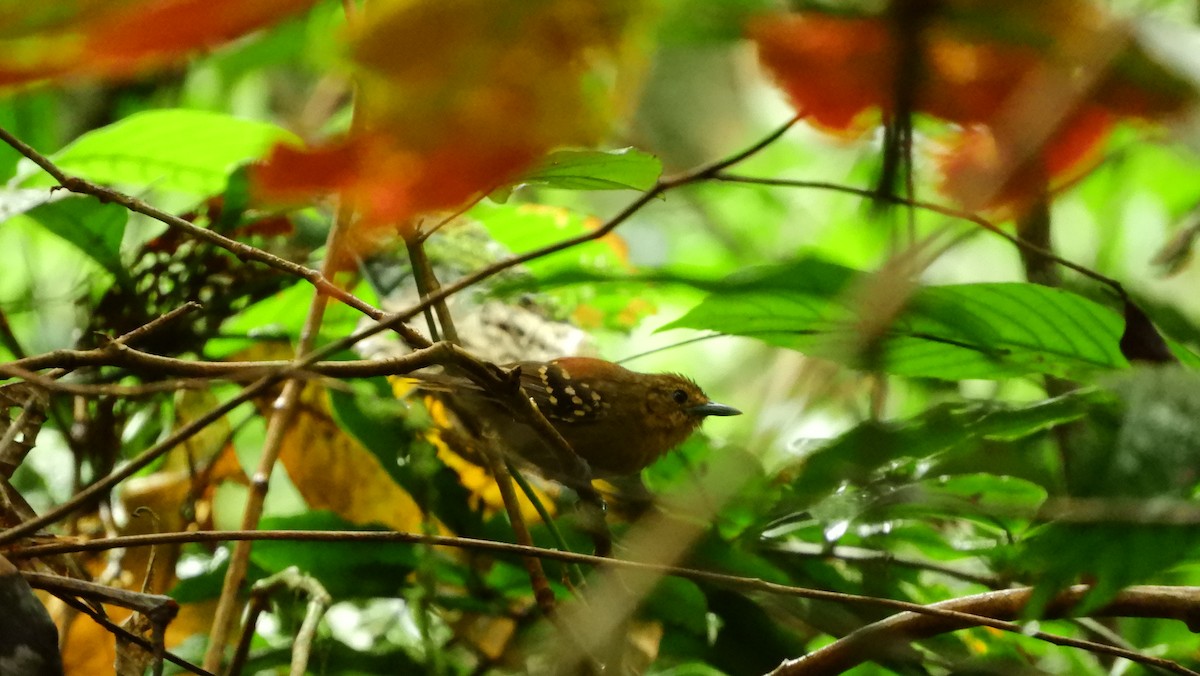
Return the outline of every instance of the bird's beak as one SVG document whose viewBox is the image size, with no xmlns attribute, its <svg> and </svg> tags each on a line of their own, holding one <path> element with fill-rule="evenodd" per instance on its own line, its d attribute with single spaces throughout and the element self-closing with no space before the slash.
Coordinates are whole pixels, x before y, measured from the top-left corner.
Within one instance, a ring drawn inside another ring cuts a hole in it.
<svg viewBox="0 0 1200 676">
<path fill-rule="evenodd" d="M 742 415 L 741 411 L 735 408 L 712 401 L 692 407 L 688 410 L 691 414 L 699 416 L 731 416 Z"/>
</svg>

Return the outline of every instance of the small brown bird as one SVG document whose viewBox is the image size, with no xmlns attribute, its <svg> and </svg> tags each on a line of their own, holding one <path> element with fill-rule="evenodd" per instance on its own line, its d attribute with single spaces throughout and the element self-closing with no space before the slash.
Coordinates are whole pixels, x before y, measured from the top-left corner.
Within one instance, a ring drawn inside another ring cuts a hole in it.
<svg viewBox="0 0 1200 676">
<path fill-rule="evenodd" d="M 634 475 L 688 438 L 708 416 L 739 416 L 740 410 L 711 401 L 695 382 L 678 374 L 640 374 L 599 358 L 570 357 L 544 362 L 521 362 L 504 367 L 519 370 L 520 384 L 531 400 L 583 460 L 588 463 L 593 479 Z M 563 466 L 561 454 L 547 444 L 533 428 L 517 419 L 501 402 L 464 378 L 434 378 L 448 407 L 479 421 L 488 430 L 482 433 L 497 437 L 504 446 L 551 478 L 573 485 L 579 478 L 571 468 Z"/>
</svg>

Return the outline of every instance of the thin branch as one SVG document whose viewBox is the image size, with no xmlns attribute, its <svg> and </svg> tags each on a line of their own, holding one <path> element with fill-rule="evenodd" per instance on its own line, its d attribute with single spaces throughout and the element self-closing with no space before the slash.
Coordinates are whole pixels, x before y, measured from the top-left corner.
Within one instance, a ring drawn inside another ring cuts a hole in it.
<svg viewBox="0 0 1200 676">
<path fill-rule="evenodd" d="M 76 611 L 86 615 L 99 625 L 111 633 L 129 642 L 137 645 L 148 652 L 155 651 L 155 646 L 149 640 L 137 635 L 118 625 L 86 604 L 69 595 L 54 594 L 57 598 Z M 185 670 L 200 676 L 216 676 L 216 675 L 168 651 L 163 650 L 163 656 L 166 660 L 175 664 Z"/>
<path fill-rule="evenodd" d="M 188 302 L 112 340 L 108 345 L 121 346 L 135 342 L 158 331 L 183 316 L 201 308 L 200 303 Z M 0 464 L 6 477 L 20 465 L 31 448 L 13 446 L 11 454 L 8 447 L 0 443 Z M 78 448 L 78 442 L 73 434 L 65 433 L 71 427 L 56 408 L 50 404 L 46 409 L 50 418 L 59 429 L 64 431 L 63 438 L 76 457 L 83 457 L 87 455 L 83 449 Z M 70 368 L 59 368 L 41 376 L 51 384 L 57 379 L 70 373 Z M 33 411 L 28 404 L 23 411 L 21 417 Z M 19 427 L 14 424 L 13 431 Z M 19 349 L 15 354 L 20 354 Z M 15 377 L 26 377 L 19 375 Z"/>
<path fill-rule="evenodd" d="M 406 246 L 420 299 L 423 300 L 439 289 L 440 285 L 425 249 L 426 236 L 418 232 L 406 236 Z M 427 322 L 431 333 L 437 341 L 438 330 L 445 340 L 461 345 L 454 321 L 446 303 L 446 298 L 432 304 L 432 308 L 437 318 L 436 324 L 430 312 L 430 308 L 426 308 Z"/>
<path fill-rule="evenodd" d="M 279 370 L 293 367 L 295 363 L 287 360 L 206 362 L 165 357 L 130 348 L 116 349 L 105 347 L 91 350 L 59 350 L 0 365 L 0 373 L 23 378 L 30 372 L 50 367 L 77 368 L 88 366 L 105 366 L 120 367 L 161 376 L 175 376 L 248 382 Z M 336 378 L 358 378 L 404 374 L 423 366 L 415 367 L 408 363 L 409 354 L 381 359 L 315 362 L 303 368 L 293 368 L 293 377 L 309 377 L 318 375 Z"/>
<path fill-rule="evenodd" d="M 250 491 L 243 509 L 241 528 L 247 530 L 257 528 L 263 513 L 270 480 L 298 407 L 305 384 L 303 379 L 289 378 L 272 406 L 259 463 L 251 479 Z M 252 542 L 238 542 L 232 551 L 214 617 L 203 665 L 214 672 L 219 668 L 235 618 L 238 596 L 248 573 Z M 322 279 L 332 278 L 341 259 L 344 240 L 353 219 L 353 209 L 344 199 L 338 209 L 326 239 Z M 295 349 L 296 358 L 311 352 L 315 346 L 330 298 L 318 290 L 313 297 Z M 352 127 L 360 124 L 356 107 Z"/>
<path fill-rule="evenodd" d="M 886 658 L 893 649 L 912 641 L 975 626 L 997 626 L 992 622 L 1020 616 L 1032 593 L 1030 587 L 989 592 L 930 605 L 925 608 L 959 612 L 990 619 L 987 623 L 949 616 L 907 612 L 895 615 L 861 628 L 835 642 L 799 658 L 785 662 L 772 672 L 772 676 L 819 676 L 840 674 L 865 662 Z M 1138 586 L 1121 591 L 1109 604 L 1094 611 L 1091 616 L 1146 617 L 1171 617 L 1196 626 L 1200 589 L 1150 586 Z M 1171 673 L 1195 676 L 1199 673 L 1172 661 L 1109 645 L 1037 632 L 1027 632 L 1027 636 L 1058 645 L 1083 649 L 1094 653 L 1120 657 Z M 1043 612 L 1042 619 L 1066 618 L 1091 590 L 1089 585 L 1075 585 L 1059 594 Z M 1175 609 L 1175 614 L 1164 614 L 1164 608 Z"/>
<path fill-rule="evenodd" d="M 935 618 L 937 626 L 986 626 L 1052 643 L 1120 657 L 1186 674 L 1194 674 L 1171 662 L 1110 646 L 1037 632 L 1028 632 L 1019 624 L 957 609 L 954 604 L 962 603 L 970 606 L 980 598 L 996 599 L 986 610 L 1014 609 L 1009 617 L 1016 617 L 1031 592 L 1029 588 L 1006 590 L 927 606 L 896 600 L 784 585 L 763 580 L 683 567 L 652 564 L 479 539 L 403 532 L 362 531 L 211 531 L 139 535 L 29 546 L 4 553 L 10 560 L 55 554 L 161 544 L 250 540 L 371 543 L 398 542 L 469 549 L 520 556 L 534 556 L 544 559 L 676 576 L 697 581 L 750 591 L 838 603 L 878 607 Z M 1189 627 L 1200 627 L 1200 587 L 1143 585 L 1126 588 L 1109 604 L 1090 615 L 1095 616 L 1122 616 L 1175 619 L 1187 623 Z M 1064 615 L 1091 589 L 1085 584 L 1070 588 L 1048 606 Z"/>
<path fill-rule="evenodd" d="M 240 636 L 226 670 L 226 676 L 240 676 L 248 659 L 250 650 L 257 626 L 258 618 L 268 608 L 269 598 L 265 595 L 258 595 L 252 594 L 248 605 L 241 629 Z"/>
<path fill-rule="evenodd" d="M 164 455 L 174 447 L 193 436 L 235 408 L 264 392 L 279 381 L 301 370 L 330 351 L 328 345 L 293 363 L 292 367 L 269 373 L 244 388 L 240 393 L 186 424 L 108 475 L 98 480 L 57 507 L 40 516 L 0 532 L 0 545 L 6 544 L 33 532 L 91 504 L 122 481 L 132 476 Z M 442 362 L 447 352 L 446 343 L 436 345 L 404 355 L 403 359 L 411 359 L 413 363 L 429 366 Z"/>
<path fill-rule="evenodd" d="M 153 621 L 170 622 L 178 612 L 179 607 L 176 601 L 169 596 L 126 590 L 83 580 L 29 571 L 21 571 L 21 574 L 33 588 L 57 594 L 65 594 L 107 604 L 123 607 L 140 613 Z"/>
<path fill-rule="evenodd" d="M 523 517 L 518 499 L 513 487 L 513 480 L 499 451 L 490 445 L 485 445 L 483 455 L 496 482 L 518 544 L 533 547 L 533 540 Z M 522 556 L 521 560 L 527 571 L 538 607 L 545 616 L 550 617 L 554 615 L 555 607 L 555 597 L 541 564 L 541 559 L 535 556 Z"/>
<path fill-rule="evenodd" d="M 74 193 L 92 196 L 103 202 L 112 202 L 134 212 L 142 214 L 183 232 L 190 236 L 229 251 L 243 261 L 254 261 L 304 280 L 314 286 L 319 295 L 330 297 L 376 320 L 383 318 L 386 313 L 374 307 L 333 283 L 320 271 L 297 264 L 255 247 L 224 236 L 210 229 L 200 227 L 179 217 L 156 208 L 139 199 L 66 173 L 41 153 L 0 127 L 0 139 L 45 171 L 67 190 Z M 429 341 L 400 321 L 391 327 L 413 348 L 429 347 Z"/>
<path fill-rule="evenodd" d="M 198 390 L 212 388 L 214 378 L 175 379 L 134 385 L 106 384 L 84 384 L 58 381 L 8 364 L 0 364 L 0 376 L 21 379 L 46 391 L 83 397 L 99 397 L 106 396 L 128 398 L 136 398 L 183 390 Z M 0 458 L 4 455 L 4 442 L 0 439 Z M 299 376 L 306 377 L 306 373 Z M 25 408 L 23 412 L 31 409 Z"/>
<path fill-rule="evenodd" d="M 593 231 L 505 259 L 486 267 L 445 286 L 417 304 L 394 314 L 389 320 L 407 321 L 427 308 L 465 289 L 508 269 L 606 236 L 652 201 L 672 189 L 716 177 L 720 172 L 753 156 L 783 136 L 801 117 L 796 116 L 749 147 L 724 159 L 705 165 L 671 178 L 660 179 L 652 188 L 635 199 L 619 212 Z"/>
<path fill-rule="evenodd" d="M 303 573 L 295 566 L 291 566 L 255 583 L 251 592 L 250 607 L 235 656 L 231 662 L 228 674 L 235 676 L 240 673 L 248 654 L 250 643 L 258 617 L 267 606 L 268 599 L 281 591 L 307 594 L 308 600 L 304 620 L 293 641 L 290 676 L 302 676 L 306 673 L 317 628 L 333 599 L 319 581 Z"/>
<path fill-rule="evenodd" d="M 794 188 L 821 189 L 856 195 L 869 199 L 882 199 L 962 220 L 968 221 L 1005 239 L 1023 251 L 1043 257 L 1080 274 L 1112 288 L 1123 300 L 1126 294 L 1120 282 L 1084 266 L 1073 262 L 1017 236 L 1006 233 L 999 227 L 977 214 L 934 203 L 878 194 L 874 191 L 830 182 L 753 177 L 723 172 L 717 172 L 709 178 L 722 182 Z"/>
</svg>

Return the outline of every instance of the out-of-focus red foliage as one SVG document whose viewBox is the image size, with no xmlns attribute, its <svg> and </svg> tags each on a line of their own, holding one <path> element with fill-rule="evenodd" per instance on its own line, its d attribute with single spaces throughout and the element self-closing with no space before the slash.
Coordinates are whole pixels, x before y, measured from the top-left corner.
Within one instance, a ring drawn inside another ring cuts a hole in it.
<svg viewBox="0 0 1200 676">
<path fill-rule="evenodd" d="M 801 113 L 814 124 L 836 134 L 858 135 L 895 111 L 897 77 L 911 77 L 915 91 L 911 92 L 914 110 L 961 126 L 965 131 L 943 144 L 942 166 L 946 193 L 970 207 L 1020 207 L 1048 189 L 1078 177 L 1095 161 L 1109 130 L 1119 118 L 1158 120 L 1179 113 L 1196 101 L 1195 87 L 1150 58 L 1129 32 L 1090 0 L 944 0 L 920 20 L 918 69 L 909 75 L 897 72 L 902 59 L 897 9 L 875 16 L 830 15 L 815 12 L 766 14 L 751 21 L 747 32 L 757 44 L 761 61 Z M 1071 92 L 1078 86 L 1078 96 L 1063 98 L 1063 108 L 1031 117 L 1014 115 L 1013 106 L 1027 105 L 1041 92 Z M 1044 126 L 1040 129 L 1006 127 L 1015 123 Z"/>
<path fill-rule="evenodd" d="M 212 47 L 269 25 L 308 8 L 316 0 L 113 0 L 101 2 L 87 0 L 70 3 L 30 3 L 33 7 L 0 15 L 0 85 L 13 85 L 42 80 L 81 76 L 109 78 L 123 77 L 180 60 L 199 50 Z"/>
<path fill-rule="evenodd" d="M 378 0 L 370 4 L 350 36 L 350 59 L 359 89 L 357 126 L 348 136 L 310 149 L 277 148 L 254 173 L 255 194 L 269 201 L 306 200 L 319 193 L 337 193 L 351 202 L 360 216 L 356 243 L 405 232 L 405 223 L 419 213 L 456 208 L 510 181 L 549 151 L 559 146 L 595 144 L 606 133 L 622 88 L 611 76 L 622 71 L 629 52 L 629 29 L 642 10 L 637 0 L 561 0 L 531 3 L 524 0 Z"/>
</svg>

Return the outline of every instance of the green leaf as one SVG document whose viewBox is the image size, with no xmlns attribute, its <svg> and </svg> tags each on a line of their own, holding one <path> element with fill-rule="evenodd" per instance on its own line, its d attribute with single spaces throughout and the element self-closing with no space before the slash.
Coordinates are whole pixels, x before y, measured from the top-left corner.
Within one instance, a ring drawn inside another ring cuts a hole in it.
<svg viewBox="0 0 1200 676">
<path fill-rule="evenodd" d="M 24 215 L 47 230 L 62 238 L 96 261 L 102 268 L 111 273 L 120 285 L 128 287 L 132 285 L 127 270 L 120 257 L 120 248 L 128 216 L 127 210 L 116 204 L 104 203 L 89 197 L 67 197 L 46 202 L 27 211 Z"/>
<path fill-rule="evenodd" d="M 1087 579 L 1094 585 L 1075 612 L 1083 615 L 1111 600 L 1119 590 L 1131 584 L 1154 581 L 1152 576 L 1195 556 L 1200 543 L 1195 526 L 1146 525 L 1142 524 L 1074 524 L 1056 523 L 1039 530 L 1036 536 L 1026 541 L 1017 560 L 1019 567 L 1037 585 L 1024 612 L 1031 617 L 1036 616 L 1061 588 Z"/>
<path fill-rule="evenodd" d="M 631 147 L 610 151 L 582 150 L 562 150 L 548 154 L 539 165 L 515 181 L 513 187 L 532 186 L 572 190 L 631 190 L 646 191 L 654 186 L 662 172 L 661 162 L 654 156 Z"/>
<path fill-rule="evenodd" d="M 725 280 L 724 288 L 713 293 L 684 316 L 662 328 L 694 328 L 757 338 L 767 343 L 839 361 L 858 368 L 877 368 L 896 375 L 945 379 L 998 379 L 1035 373 L 1077 377 L 1090 372 L 1123 369 L 1129 365 L 1117 347 L 1123 324 L 1119 314 L 1073 293 L 1032 284 L 990 283 L 919 287 L 875 347 L 858 334 L 859 308 L 847 298 L 856 281 L 866 279 L 865 273 L 814 258 L 740 272 Z"/>
<path fill-rule="evenodd" d="M 395 596 L 405 586 L 404 577 L 416 567 L 417 557 L 414 545 L 403 543 L 304 542 L 265 541 L 256 543 L 250 556 L 253 563 L 272 575 L 292 565 L 318 579 L 335 598 L 346 597 Z M 263 518 L 261 529 L 328 530 L 364 530 L 326 511 L 313 511 L 295 516 Z"/>
<path fill-rule="evenodd" d="M 243 119 L 224 114 L 194 110 L 168 109 L 141 112 L 85 134 L 51 157 L 64 172 L 98 183 L 130 185 L 143 189 L 159 189 L 203 197 L 222 192 L 228 176 L 238 165 L 258 158 L 278 142 L 299 142 L 294 135 L 272 124 Z M 25 161 L 23 171 L 29 176 L 20 184 L 27 187 L 54 184 L 52 179 Z"/>
<path fill-rule="evenodd" d="M 470 215 L 479 220 L 494 239 L 510 251 L 519 254 L 593 232 L 598 224 L 595 220 L 566 209 L 533 205 L 496 205 L 481 203 L 472 209 Z M 586 242 L 559 253 L 527 262 L 528 271 L 540 279 L 562 272 L 585 270 L 598 273 L 628 272 L 624 249 L 614 236 Z"/>
<path fill-rule="evenodd" d="M 988 526 L 1011 519 L 1028 520 L 1033 518 L 1038 508 L 1047 497 L 1047 491 L 1038 485 L 1012 477 L 978 473 L 955 476 L 941 476 L 911 484 L 889 494 L 884 504 L 874 506 L 878 513 L 874 518 L 881 521 L 890 518 L 963 518 L 976 520 Z"/>
<path fill-rule="evenodd" d="M 689 580 L 680 578 L 664 577 L 642 603 L 642 613 L 694 634 L 703 635 L 707 632 L 706 614 L 707 610 L 706 597 L 697 584 Z"/>
<path fill-rule="evenodd" d="M 932 408 L 918 416 L 902 422 L 867 421 L 850 430 L 814 451 L 804 459 L 790 490 L 805 504 L 829 493 L 845 482 L 862 485 L 872 481 L 878 469 L 900 458 L 925 459 L 986 440 L 1017 442 L 1050 428 L 1082 418 L 1106 396 L 1097 390 L 1081 390 L 1055 398 L 1024 406 L 1007 406 L 947 403 Z"/>
<path fill-rule="evenodd" d="M 1085 423 L 1068 428 L 1067 447 L 1070 457 L 1066 475 L 1070 496 L 1081 500 L 1070 513 L 1081 522 L 1064 521 L 1049 524 L 1026 543 L 1026 552 L 1018 561 L 1038 585 L 1034 601 L 1043 602 L 1059 589 L 1080 579 L 1093 579 L 1095 586 L 1084 604 L 1088 609 L 1109 600 L 1117 590 L 1132 583 L 1151 582 L 1153 576 L 1194 556 L 1200 542 L 1195 527 L 1175 525 L 1160 516 L 1172 501 L 1191 506 L 1195 494 L 1196 467 L 1200 465 L 1200 375 L 1174 366 L 1138 368 L 1111 379 L 1115 400 L 1094 410 Z"/>
<path fill-rule="evenodd" d="M 353 391 L 330 389 L 329 393 L 332 412 L 340 428 L 354 436 L 362 445 L 379 459 L 381 464 L 393 479 L 402 485 L 406 485 L 407 473 L 400 470 L 398 458 L 407 454 L 409 447 L 416 440 L 416 431 L 407 424 L 405 417 L 407 407 L 396 399 L 386 379 L 381 377 L 361 380 L 352 384 Z"/>
</svg>

